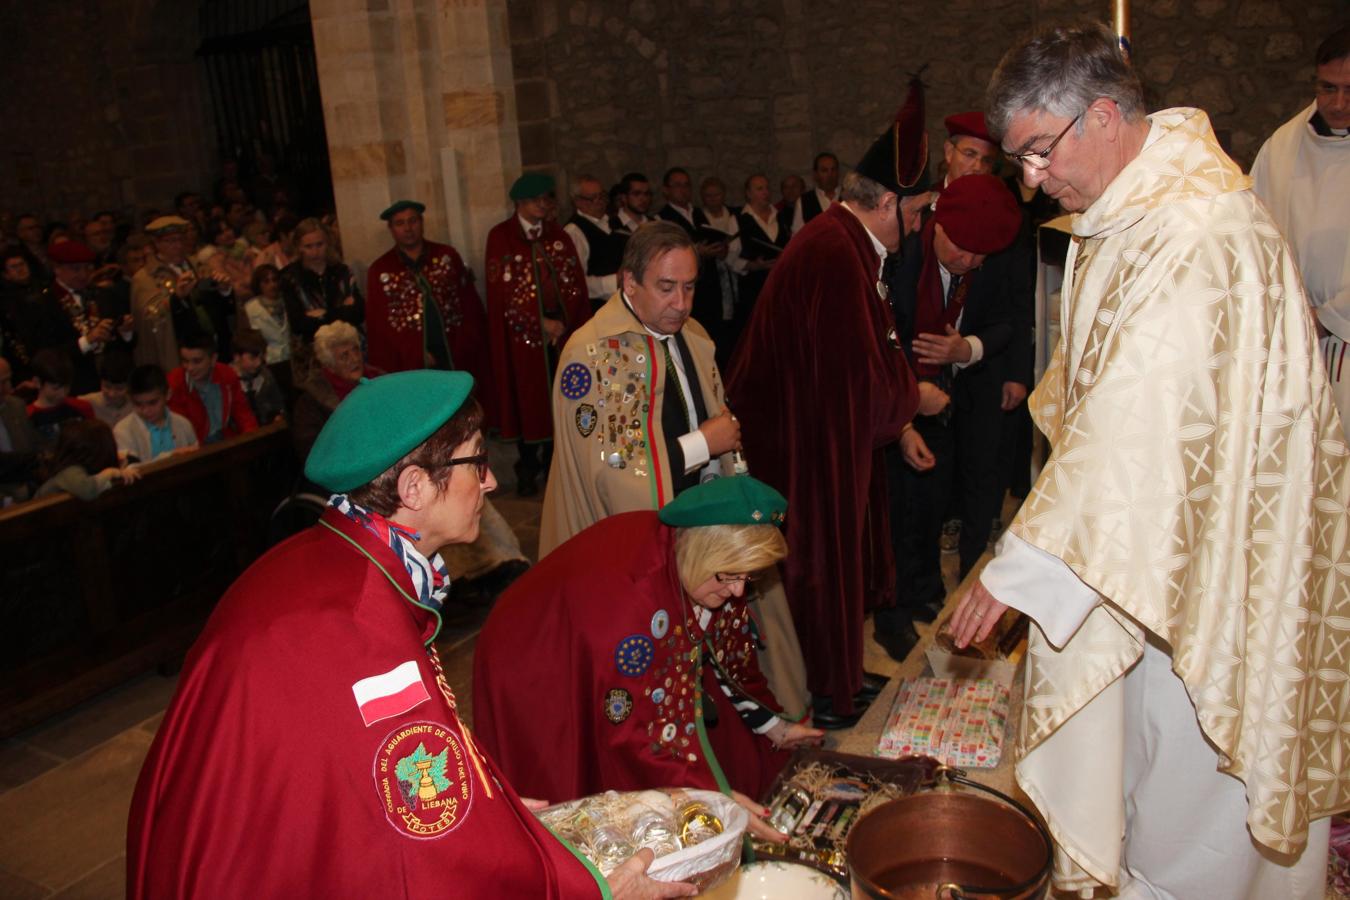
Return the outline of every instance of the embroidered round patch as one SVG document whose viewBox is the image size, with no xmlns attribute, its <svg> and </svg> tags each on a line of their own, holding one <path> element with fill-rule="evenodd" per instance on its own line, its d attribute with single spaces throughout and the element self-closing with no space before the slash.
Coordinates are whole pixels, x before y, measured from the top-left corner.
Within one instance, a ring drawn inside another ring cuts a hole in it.
<svg viewBox="0 0 1350 900">
<path fill-rule="evenodd" d="M 560 377 L 560 389 L 563 396 L 570 400 L 579 400 L 589 393 L 592 383 L 592 378 L 589 368 L 580 362 L 573 362 L 565 367 Z"/>
<path fill-rule="evenodd" d="M 669 615 L 666 610 L 661 609 L 652 615 L 651 624 L 651 632 L 653 637 L 658 640 L 662 639 L 666 636 L 669 626 Z"/>
<path fill-rule="evenodd" d="M 379 799 L 389 823 L 404 836 L 416 839 L 439 838 L 457 829 L 468 816 L 473 798 L 471 764 L 459 736 L 446 725 L 428 720 L 401 725 L 385 737 L 376 752 L 373 775 Z"/>
<path fill-rule="evenodd" d="M 631 695 L 626 689 L 612 689 L 606 694 L 605 705 L 605 716 L 613 724 L 620 724 L 628 718 L 632 710 L 632 700 Z"/>
<path fill-rule="evenodd" d="M 647 671 L 654 655 L 654 647 L 650 638 L 645 635 L 633 634 L 621 640 L 615 651 L 615 662 L 620 674 L 630 677 L 639 677 Z"/>
<path fill-rule="evenodd" d="M 661 737 L 662 741 L 668 743 L 676 737 L 677 731 L 677 726 L 673 723 L 667 723 L 662 730 Z"/>
<path fill-rule="evenodd" d="M 652 691 L 651 698 L 654 703 L 660 705 L 666 698 L 666 692 L 664 688 L 659 687 Z"/>
<path fill-rule="evenodd" d="M 588 437 L 594 432 L 598 419 L 595 407 L 588 403 L 583 403 L 578 406 L 575 412 L 574 417 L 577 430 L 583 438 Z"/>
</svg>

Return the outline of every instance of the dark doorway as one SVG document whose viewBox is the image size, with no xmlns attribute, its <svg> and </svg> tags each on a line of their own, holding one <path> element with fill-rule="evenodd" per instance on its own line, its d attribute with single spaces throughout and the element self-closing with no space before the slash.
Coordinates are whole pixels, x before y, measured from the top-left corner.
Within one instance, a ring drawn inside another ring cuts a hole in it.
<svg viewBox="0 0 1350 900">
<path fill-rule="evenodd" d="M 269 209 L 277 191 L 298 195 L 289 198 L 293 210 L 301 215 L 332 207 L 333 193 L 309 8 L 307 0 L 202 0 L 200 10 L 203 39 L 197 53 L 205 65 L 221 160 L 235 159 L 240 165 L 240 182 L 261 209 Z"/>
</svg>

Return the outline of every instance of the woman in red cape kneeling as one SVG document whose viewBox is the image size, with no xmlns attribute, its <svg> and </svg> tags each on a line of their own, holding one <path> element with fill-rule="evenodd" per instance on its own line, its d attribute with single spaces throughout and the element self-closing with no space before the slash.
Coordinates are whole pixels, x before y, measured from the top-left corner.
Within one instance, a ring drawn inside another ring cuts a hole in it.
<svg viewBox="0 0 1350 900">
<path fill-rule="evenodd" d="M 514 783 L 527 794 L 559 801 L 600 792 L 670 786 L 722 790 L 752 810 L 752 833 L 768 838 L 780 837 L 761 820 L 762 807 L 748 798 L 762 795 L 782 768 L 792 747 L 820 741 L 823 733 L 782 718 L 756 661 L 757 631 L 745 594 L 747 582 L 785 556 L 787 545 L 779 529 L 787 503 L 778 492 L 748 476 L 717 479 L 684 492 L 663 510 L 630 512 L 602 520 L 566 542 L 517 581 L 498 602 L 478 638 L 475 654 L 474 709 L 477 734 Z"/>
</svg>

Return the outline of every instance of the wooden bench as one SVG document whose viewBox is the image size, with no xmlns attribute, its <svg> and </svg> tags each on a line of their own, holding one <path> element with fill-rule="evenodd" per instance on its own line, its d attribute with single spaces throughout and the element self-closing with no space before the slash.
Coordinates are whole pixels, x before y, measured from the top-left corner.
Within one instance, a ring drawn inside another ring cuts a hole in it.
<svg viewBox="0 0 1350 900">
<path fill-rule="evenodd" d="M 91 503 L 64 494 L 0 510 L 0 737 L 9 736 L 153 667 L 176 667 L 226 587 L 266 549 L 268 520 L 274 508 L 290 491 L 297 471 L 286 426 L 274 425 L 192 454 L 143 466 L 144 477 L 132 485 L 115 487 Z"/>
</svg>

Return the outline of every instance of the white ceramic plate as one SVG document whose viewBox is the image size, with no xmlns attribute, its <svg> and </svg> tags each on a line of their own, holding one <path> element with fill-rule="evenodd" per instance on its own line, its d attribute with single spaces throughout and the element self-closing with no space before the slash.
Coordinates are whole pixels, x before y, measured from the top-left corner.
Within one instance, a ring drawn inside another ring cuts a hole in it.
<svg viewBox="0 0 1350 900">
<path fill-rule="evenodd" d="M 814 868 L 801 864 L 772 860 L 750 863 L 740 866 L 729 880 L 702 896 L 711 900 L 848 900 L 847 890 L 837 882 Z"/>
</svg>

